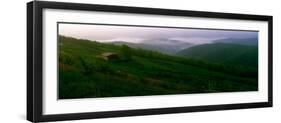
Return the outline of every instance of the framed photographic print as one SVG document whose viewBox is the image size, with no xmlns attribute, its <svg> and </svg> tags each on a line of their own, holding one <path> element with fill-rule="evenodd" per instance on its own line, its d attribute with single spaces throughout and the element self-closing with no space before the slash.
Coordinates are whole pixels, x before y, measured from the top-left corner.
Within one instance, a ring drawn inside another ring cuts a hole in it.
<svg viewBox="0 0 281 123">
<path fill-rule="evenodd" d="M 35 122 L 84 119 L 114 117 L 176 113 L 219 110 L 250 108 L 272 107 L 272 16 L 207 12 L 118 6 L 99 5 L 89 4 L 36 1 L 27 4 L 27 113 L 27 120 Z"/>
</svg>

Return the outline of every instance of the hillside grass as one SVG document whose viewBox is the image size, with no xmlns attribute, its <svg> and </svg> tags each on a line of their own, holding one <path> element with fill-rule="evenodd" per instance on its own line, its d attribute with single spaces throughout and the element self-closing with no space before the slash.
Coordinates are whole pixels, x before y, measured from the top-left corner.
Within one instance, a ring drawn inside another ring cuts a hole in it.
<svg viewBox="0 0 281 123">
<path fill-rule="evenodd" d="M 140 49 L 126 48 L 117 45 L 100 43 L 99 42 L 73 38 L 69 37 L 59 36 L 59 99 L 87 98 L 104 97 L 136 96 L 155 95 L 180 94 L 203 93 L 228 92 L 247 91 L 257 91 L 258 85 L 257 69 L 252 67 L 238 66 L 233 66 L 222 64 L 208 63 L 208 62 L 184 58 L 162 54 L 158 52 Z M 112 60 L 107 61 L 101 58 L 101 53 L 110 52 L 118 54 L 120 58 L 116 60 Z"/>
</svg>

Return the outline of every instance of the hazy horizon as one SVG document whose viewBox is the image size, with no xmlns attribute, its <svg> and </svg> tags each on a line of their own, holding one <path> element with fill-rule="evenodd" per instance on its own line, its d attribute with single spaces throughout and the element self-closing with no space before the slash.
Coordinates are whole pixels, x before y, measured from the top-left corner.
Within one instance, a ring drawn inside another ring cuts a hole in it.
<svg viewBox="0 0 281 123">
<path fill-rule="evenodd" d="M 212 43 L 212 41 L 220 39 L 233 38 L 241 39 L 248 38 L 258 38 L 258 32 L 252 31 L 215 30 L 205 29 L 171 28 L 147 27 L 122 26 L 112 25 L 99 25 L 79 24 L 59 23 L 59 35 L 69 36 L 71 37 L 83 39 L 94 40 L 100 42 L 106 42 L 123 41 L 133 43 L 154 43 L 153 41 L 164 43 L 171 43 L 171 41 L 175 41 L 185 43 L 197 44 Z"/>
</svg>

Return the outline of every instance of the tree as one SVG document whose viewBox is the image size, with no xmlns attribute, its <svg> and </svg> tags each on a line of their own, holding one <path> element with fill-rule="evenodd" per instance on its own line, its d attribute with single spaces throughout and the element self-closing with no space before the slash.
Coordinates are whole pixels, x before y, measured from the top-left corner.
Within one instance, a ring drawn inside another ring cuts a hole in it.
<svg viewBox="0 0 281 123">
<path fill-rule="evenodd" d="M 132 58 L 132 50 L 129 46 L 125 45 L 122 45 L 121 49 L 121 53 L 123 60 L 131 60 Z"/>
</svg>

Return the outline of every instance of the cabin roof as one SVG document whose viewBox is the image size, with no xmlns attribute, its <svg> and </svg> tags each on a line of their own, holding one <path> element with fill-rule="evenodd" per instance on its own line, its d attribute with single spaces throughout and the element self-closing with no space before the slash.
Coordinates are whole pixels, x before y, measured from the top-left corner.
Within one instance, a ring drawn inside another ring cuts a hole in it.
<svg viewBox="0 0 281 123">
<path fill-rule="evenodd" d="M 106 52 L 107 53 L 102 53 L 102 56 L 107 56 L 118 55 L 116 53 Z"/>
</svg>

